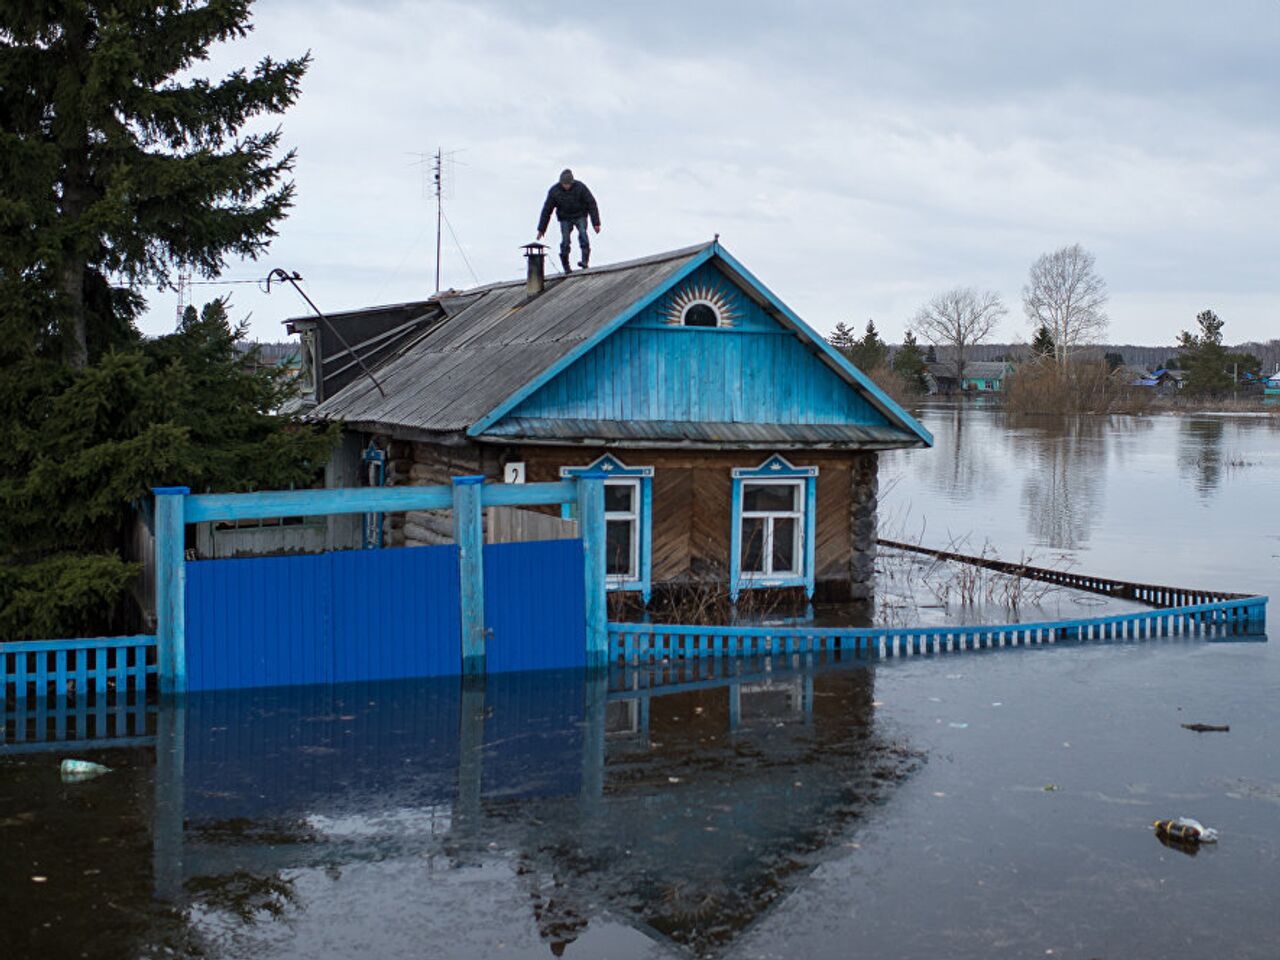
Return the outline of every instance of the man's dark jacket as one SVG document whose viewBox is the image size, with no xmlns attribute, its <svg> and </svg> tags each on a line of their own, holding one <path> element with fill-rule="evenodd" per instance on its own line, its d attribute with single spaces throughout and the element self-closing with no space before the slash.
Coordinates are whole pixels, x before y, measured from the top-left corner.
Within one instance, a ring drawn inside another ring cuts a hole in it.
<svg viewBox="0 0 1280 960">
<path fill-rule="evenodd" d="M 588 215 L 593 226 L 599 227 L 600 221 L 597 203 L 591 192 L 583 182 L 575 180 L 567 191 L 558 182 L 549 189 L 539 218 L 538 233 L 544 232 L 548 226 L 552 209 L 556 211 L 558 220 L 562 222 L 576 220 Z"/>
</svg>

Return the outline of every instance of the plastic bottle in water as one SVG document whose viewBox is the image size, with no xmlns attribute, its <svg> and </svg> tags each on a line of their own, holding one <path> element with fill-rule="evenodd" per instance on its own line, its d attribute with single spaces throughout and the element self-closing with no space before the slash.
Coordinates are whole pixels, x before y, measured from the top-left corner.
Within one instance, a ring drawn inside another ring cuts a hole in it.
<svg viewBox="0 0 1280 960">
<path fill-rule="evenodd" d="M 61 778 L 65 781 L 79 781 L 91 779 L 111 771 L 109 767 L 89 761 L 74 759 L 64 759 L 61 764 L 60 769 Z"/>
<path fill-rule="evenodd" d="M 1194 844 L 1215 842 L 1217 838 L 1217 831 L 1211 828 L 1207 828 L 1194 819 L 1183 817 L 1175 819 L 1154 820 L 1153 827 L 1157 836 L 1177 842 Z"/>
</svg>

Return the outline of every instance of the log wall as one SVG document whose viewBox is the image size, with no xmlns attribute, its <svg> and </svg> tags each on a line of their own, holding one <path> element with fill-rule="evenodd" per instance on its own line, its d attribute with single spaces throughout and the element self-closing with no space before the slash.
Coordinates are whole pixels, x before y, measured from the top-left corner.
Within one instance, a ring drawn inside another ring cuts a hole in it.
<svg viewBox="0 0 1280 960">
<path fill-rule="evenodd" d="M 716 452 L 612 451 L 627 465 L 654 467 L 653 494 L 652 577 L 654 584 L 728 578 L 729 565 L 733 467 L 756 467 L 769 455 L 760 451 Z M 821 599 L 870 599 L 874 591 L 875 519 L 878 492 L 876 452 L 837 453 L 825 452 L 782 453 L 797 466 L 818 465 L 815 543 L 815 577 Z M 559 467 L 588 465 L 605 451 L 576 448 L 526 447 L 509 453 L 508 458 L 524 460 L 528 482 L 559 480 Z"/>
<path fill-rule="evenodd" d="M 732 468 L 757 466 L 770 454 L 760 451 L 725 452 L 613 450 L 613 454 L 629 465 L 654 467 L 653 497 L 652 579 L 655 584 L 723 580 L 728 578 L 731 528 Z M 815 575 L 819 599 L 866 600 L 873 598 L 878 492 L 876 452 L 781 452 L 797 466 L 818 465 L 815 529 Z M 456 475 L 483 475 L 491 481 L 501 481 L 503 463 L 514 460 L 526 462 L 526 482 L 557 482 L 561 466 L 584 466 L 596 460 L 605 450 L 570 447 L 445 446 L 419 442 L 389 441 L 387 485 L 449 484 Z M 452 520 L 449 510 L 389 514 L 384 521 L 384 539 L 388 546 L 432 545 L 452 542 Z"/>
</svg>

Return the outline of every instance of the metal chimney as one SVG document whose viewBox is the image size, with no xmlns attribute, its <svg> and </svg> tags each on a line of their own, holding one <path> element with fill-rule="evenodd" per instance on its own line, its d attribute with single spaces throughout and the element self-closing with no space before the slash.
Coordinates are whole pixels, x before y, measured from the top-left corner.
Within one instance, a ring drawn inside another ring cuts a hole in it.
<svg viewBox="0 0 1280 960">
<path fill-rule="evenodd" d="M 538 296 L 545 288 L 545 252 L 547 247 L 541 243 L 533 242 L 523 246 L 524 254 L 527 261 L 527 279 L 526 284 L 527 294 L 530 298 Z"/>
</svg>

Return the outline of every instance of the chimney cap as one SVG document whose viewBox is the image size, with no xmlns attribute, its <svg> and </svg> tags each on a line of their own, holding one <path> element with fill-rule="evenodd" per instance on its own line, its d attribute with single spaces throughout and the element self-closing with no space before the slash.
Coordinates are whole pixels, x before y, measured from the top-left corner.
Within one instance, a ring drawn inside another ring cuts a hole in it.
<svg viewBox="0 0 1280 960">
<path fill-rule="evenodd" d="M 526 252 L 523 254 L 527 257 L 545 255 L 545 251 L 549 248 L 547 245 L 535 241 L 524 245 L 520 248 Z"/>
</svg>

